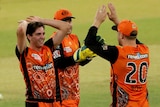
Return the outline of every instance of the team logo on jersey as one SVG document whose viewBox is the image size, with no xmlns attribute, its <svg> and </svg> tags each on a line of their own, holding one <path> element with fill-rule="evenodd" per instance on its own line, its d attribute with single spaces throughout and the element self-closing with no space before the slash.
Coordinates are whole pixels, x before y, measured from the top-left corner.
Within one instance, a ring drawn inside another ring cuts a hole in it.
<svg viewBox="0 0 160 107">
<path fill-rule="evenodd" d="M 66 51 L 66 53 L 72 52 L 72 49 L 69 47 L 64 47 L 64 51 Z"/>
<path fill-rule="evenodd" d="M 41 70 L 46 71 L 52 68 L 53 67 L 53 63 L 49 63 L 47 64 L 43 65 L 45 66 L 34 65 L 33 68 L 35 70 Z"/>
<path fill-rule="evenodd" d="M 55 50 L 53 53 L 53 58 L 56 59 L 56 58 L 61 57 L 60 50 Z"/>
<path fill-rule="evenodd" d="M 138 53 L 134 55 L 133 54 L 129 55 L 127 55 L 127 58 L 130 59 L 141 59 L 148 58 L 148 54 L 142 54 Z"/>
<path fill-rule="evenodd" d="M 30 55 L 36 60 L 42 61 L 41 57 L 37 54 L 32 53 L 34 54 Z"/>
</svg>

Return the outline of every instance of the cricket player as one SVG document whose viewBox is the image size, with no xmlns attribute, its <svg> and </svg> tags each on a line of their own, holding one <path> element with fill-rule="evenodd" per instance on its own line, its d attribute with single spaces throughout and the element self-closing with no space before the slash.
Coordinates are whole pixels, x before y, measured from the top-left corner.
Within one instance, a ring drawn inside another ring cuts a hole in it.
<svg viewBox="0 0 160 107">
<path fill-rule="evenodd" d="M 57 86 L 56 97 L 57 100 L 56 105 L 58 107 L 77 107 L 79 106 L 80 98 L 79 76 L 79 65 L 81 65 L 83 66 L 91 61 L 95 54 L 91 51 L 85 46 L 80 47 L 80 42 L 77 35 L 72 33 L 72 29 L 73 25 L 72 24 L 72 20 L 75 19 L 70 11 L 66 9 L 60 9 L 55 12 L 54 17 L 55 20 L 61 20 L 70 24 L 71 26 L 71 28 L 67 35 L 66 34 L 61 43 L 61 44 L 56 47 L 56 50 L 53 51 L 53 56 L 55 64 L 55 68 L 57 79 L 56 83 L 57 81 L 56 88 Z M 57 32 L 54 32 L 52 36 L 54 39 L 54 37 Z"/>
<path fill-rule="evenodd" d="M 110 3 L 109 2 L 108 6 L 110 13 L 106 11 L 106 6 L 103 5 L 97 12 L 93 23 L 89 30 L 85 40 L 85 45 L 98 55 L 103 58 L 109 61 L 111 65 L 111 69 L 110 74 L 111 77 L 110 86 L 112 98 L 112 102 L 111 107 L 149 107 L 148 97 L 147 82 L 147 77 L 149 65 L 150 64 L 149 57 L 149 50 L 147 46 L 142 43 L 138 41 L 137 36 L 138 38 L 138 28 L 136 24 L 132 21 L 128 20 L 124 20 L 120 21 L 118 20 L 114 6 Z M 113 45 L 109 45 L 96 41 L 96 36 L 101 24 L 106 20 L 107 15 L 110 20 L 115 24 L 112 28 L 113 30 L 117 31 L 117 37 L 119 45 L 115 46 Z"/>
<path fill-rule="evenodd" d="M 56 78 L 53 59 L 52 54 L 53 47 L 59 45 L 64 37 L 67 33 L 69 30 L 71 26 L 67 23 L 62 21 L 56 20 L 45 19 L 33 16 L 26 18 L 27 21 L 21 21 L 17 29 L 17 40 L 16 51 L 16 55 L 19 60 L 20 64 L 20 69 L 24 77 L 24 79 L 26 86 L 26 96 L 25 107 L 54 107 L 54 103 L 56 100 Z M 45 26 L 43 25 L 47 25 L 52 27 L 58 29 L 58 31 L 55 36 L 54 38 L 55 39 L 51 38 L 44 43 L 45 39 Z M 28 39 L 29 43 L 28 47 L 26 41 L 26 40 Z"/>
</svg>

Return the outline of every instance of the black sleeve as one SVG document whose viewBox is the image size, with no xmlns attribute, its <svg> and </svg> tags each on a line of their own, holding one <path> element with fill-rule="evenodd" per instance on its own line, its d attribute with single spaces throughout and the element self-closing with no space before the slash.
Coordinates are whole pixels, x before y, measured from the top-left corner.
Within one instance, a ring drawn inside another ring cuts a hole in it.
<svg viewBox="0 0 160 107">
<path fill-rule="evenodd" d="M 17 55 L 18 60 L 20 60 L 20 54 L 16 45 L 15 51 L 16 57 Z"/>
<path fill-rule="evenodd" d="M 96 37 L 98 28 L 97 28 L 94 26 L 92 26 L 89 30 L 87 35 L 85 39 L 85 45 L 89 48 L 95 53 L 105 59 L 111 62 L 112 63 L 113 63 L 117 60 L 118 56 L 118 50 L 116 46 L 103 45 L 97 41 L 96 42 Z"/>
<path fill-rule="evenodd" d="M 70 57 L 61 57 L 54 59 L 55 67 L 63 69 L 67 67 L 75 64 L 76 63 L 73 58 L 72 56 Z"/>
<path fill-rule="evenodd" d="M 27 55 L 28 53 L 28 47 L 26 47 L 26 49 L 22 52 L 24 53 L 20 54 L 17 46 L 16 45 L 15 52 L 15 53 L 19 61 L 20 61 L 20 57 L 25 54 Z"/>
<path fill-rule="evenodd" d="M 56 68 L 60 68 L 63 69 L 67 67 L 75 64 L 76 63 L 73 58 L 72 56 L 68 57 L 64 57 L 62 44 L 60 44 L 60 46 L 59 44 L 53 52 L 54 63 Z"/>
<path fill-rule="evenodd" d="M 67 57 L 62 57 L 64 56 L 54 59 L 55 66 L 58 68 L 64 69 L 65 68 L 69 66 L 75 65 L 77 62 L 74 61 L 73 56 Z M 92 60 L 90 59 L 86 59 L 86 60 L 79 63 L 79 65 L 83 66 L 87 64 Z"/>
<path fill-rule="evenodd" d="M 89 63 L 92 59 L 86 59 L 85 61 L 79 62 L 79 65 L 84 66 Z"/>
<path fill-rule="evenodd" d="M 48 47 L 53 51 L 53 48 L 54 46 L 52 38 L 49 39 L 43 44 Z"/>
<path fill-rule="evenodd" d="M 75 65 L 77 62 L 74 61 L 73 56 L 73 55 L 69 57 L 64 57 L 63 52 L 63 48 L 61 43 L 56 49 L 56 51 L 57 49 L 60 53 L 59 57 L 55 57 L 54 59 L 55 65 L 58 69 L 59 68 L 63 69 L 69 66 Z M 90 59 L 86 59 L 86 60 L 79 63 L 79 65 L 83 66 L 87 64 L 92 60 Z M 80 41 L 79 43 L 79 48 L 80 46 Z"/>
</svg>

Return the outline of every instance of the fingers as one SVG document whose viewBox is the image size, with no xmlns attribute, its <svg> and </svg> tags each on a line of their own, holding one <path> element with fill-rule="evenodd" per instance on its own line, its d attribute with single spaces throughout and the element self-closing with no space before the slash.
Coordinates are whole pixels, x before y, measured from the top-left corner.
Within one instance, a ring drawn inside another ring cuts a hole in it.
<svg viewBox="0 0 160 107">
<path fill-rule="evenodd" d="M 36 16 L 30 16 L 26 18 L 26 21 L 31 22 L 39 22 L 40 18 Z"/>
<path fill-rule="evenodd" d="M 97 19 L 104 21 L 106 18 L 106 12 L 107 14 L 106 10 L 106 6 L 104 5 L 102 5 L 101 8 L 99 8 L 97 15 Z"/>
<path fill-rule="evenodd" d="M 111 13 L 111 14 L 116 12 L 115 9 L 115 8 L 112 3 L 108 3 L 108 7 Z"/>
<path fill-rule="evenodd" d="M 25 19 L 29 22 L 31 22 L 35 20 L 35 17 L 34 16 L 30 16 Z"/>
<path fill-rule="evenodd" d="M 98 13 L 99 11 L 99 15 L 100 14 L 106 15 L 106 7 L 107 6 L 103 5 L 99 8 Z"/>
<path fill-rule="evenodd" d="M 106 7 L 107 6 L 103 5 L 102 6 L 99 10 L 100 14 L 102 11 L 103 13 L 106 12 Z"/>
<path fill-rule="evenodd" d="M 112 3 L 108 3 L 108 7 L 110 11 L 110 12 L 111 13 L 107 12 L 108 17 L 111 21 L 117 25 L 119 22 L 118 17 L 116 13 L 116 10 L 113 4 Z"/>
<path fill-rule="evenodd" d="M 27 20 L 19 20 L 18 22 L 19 24 L 24 22 L 25 21 Z"/>
</svg>

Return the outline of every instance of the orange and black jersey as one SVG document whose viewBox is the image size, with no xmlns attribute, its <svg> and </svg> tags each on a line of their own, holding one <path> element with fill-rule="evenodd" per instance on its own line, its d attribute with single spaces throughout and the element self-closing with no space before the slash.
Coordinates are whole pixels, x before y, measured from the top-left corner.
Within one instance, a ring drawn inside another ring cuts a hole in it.
<svg viewBox="0 0 160 107">
<path fill-rule="evenodd" d="M 68 35 L 65 37 L 64 38 L 61 43 L 61 44 L 57 46 L 53 53 L 53 57 L 55 62 L 55 67 L 58 68 L 62 68 L 62 69 L 72 65 L 75 65 L 76 63 L 73 58 L 73 55 L 76 50 L 80 47 L 80 43 L 77 36 L 73 34 L 69 34 L 71 35 Z M 54 32 L 52 36 L 54 36 L 56 32 Z"/>
<path fill-rule="evenodd" d="M 57 78 L 56 81 L 56 95 L 57 101 L 70 100 L 79 100 L 79 85 L 78 87 L 79 81 L 79 64 L 74 61 L 73 56 L 74 52 L 79 48 L 80 48 L 80 43 L 78 39 L 77 35 L 73 34 L 70 34 L 65 37 L 64 38 L 61 43 L 53 52 L 53 56 L 55 64 L 55 69 Z M 55 34 L 54 32 L 52 36 L 56 35 Z"/>
<path fill-rule="evenodd" d="M 28 47 L 24 50 L 22 54 L 19 53 L 17 46 L 16 47 L 16 54 L 20 62 L 20 67 L 22 74 L 23 74 L 26 85 L 26 101 L 33 101 L 48 102 L 52 102 L 55 100 L 56 88 L 56 81 L 54 65 L 52 54 L 53 43 L 52 39 L 48 39 L 50 40 L 46 41 L 44 47 L 43 45 L 41 51 L 38 52 Z"/>
<path fill-rule="evenodd" d="M 69 35 L 63 39 L 62 43 L 56 47 L 56 48 L 53 53 L 53 58 L 55 63 L 55 67 L 63 69 L 69 66 L 75 65 L 77 62 L 74 61 L 73 56 L 74 52 L 79 48 L 81 47 L 80 44 L 80 42 L 77 36 L 78 35 L 72 34 Z M 92 60 L 87 59 L 86 60 L 79 63 L 79 65 L 83 66 L 90 62 Z M 55 32 L 51 35 L 54 36 L 56 32 Z"/>
<path fill-rule="evenodd" d="M 113 100 L 112 107 L 127 107 L 131 105 L 134 107 L 148 107 L 148 101 L 147 80 L 147 76 L 149 64 L 149 51 L 148 47 L 141 43 L 137 40 L 137 47 L 125 46 L 124 47 L 120 46 L 111 46 L 109 45 L 106 47 L 100 43 L 96 41 L 97 28 L 93 26 L 89 30 L 89 31 L 85 40 L 85 45 L 98 55 L 107 60 L 111 63 L 111 71 L 110 76 L 111 74 L 111 80 L 110 87 L 112 95 Z"/>
<path fill-rule="evenodd" d="M 89 31 L 85 40 L 85 45 L 97 54 L 103 58 L 111 62 L 112 64 L 117 60 L 119 52 L 117 47 L 115 46 L 108 45 L 107 44 L 107 49 L 105 49 L 106 47 L 103 47 L 102 44 L 97 41 L 96 40 L 97 31 L 98 29 L 96 27 L 92 26 L 89 30 Z M 138 44 L 142 44 L 140 41 L 136 40 L 137 45 Z"/>
</svg>

